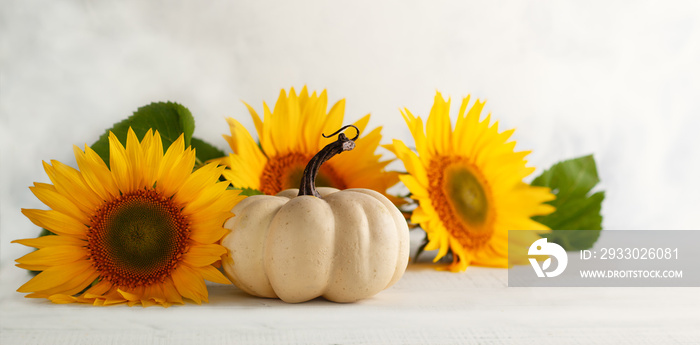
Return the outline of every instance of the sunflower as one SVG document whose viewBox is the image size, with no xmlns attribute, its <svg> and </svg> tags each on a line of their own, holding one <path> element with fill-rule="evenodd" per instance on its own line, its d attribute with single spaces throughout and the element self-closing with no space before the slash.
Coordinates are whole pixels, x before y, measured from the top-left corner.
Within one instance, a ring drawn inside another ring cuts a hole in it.
<svg viewBox="0 0 700 345">
<path fill-rule="evenodd" d="M 43 166 L 53 184 L 36 183 L 30 189 L 50 210 L 26 209 L 21 210 L 33 223 L 50 231 L 55 235 L 12 241 L 39 249 L 16 260 L 18 267 L 41 272 L 19 288 L 18 292 L 31 293 L 25 297 L 47 298 L 56 303 L 80 302 L 107 305 L 126 302 L 130 306 L 140 303 L 144 306 L 159 304 L 167 307 L 174 303 L 183 303 L 183 297 L 198 303 L 208 300 L 208 293 L 203 279 L 224 284 L 230 283 L 213 265 L 227 250 L 217 242 L 228 232 L 223 227 L 225 220 L 233 215 L 229 211 L 242 198 L 237 191 L 227 190 L 228 182 L 217 182 L 223 168 L 212 163 L 192 172 L 195 161 L 194 149 L 184 147 L 184 139 L 181 135 L 164 154 L 160 134 L 149 130 L 140 143 L 130 127 L 125 148 L 112 132 L 109 136 L 110 167 L 87 145 L 84 151 L 73 147 L 79 171 L 55 160 Z"/>
<path fill-rule="evenodd" d="M 322 138 L 321 133 L 329 134 L 334 132 L 343 125 L 344 108 L 345 104 L 344 99 L 338 102 L 327 112 L 327 95 L 325 89 L 319 96 L 314 91 L 310 96 L 305 86 L 298 95 L 292 87 L 288 94 L 282 89 L 273 111 L 263 102 L 264 121 L 250 105 L 246 104 L 256 127 L 259 145 L 239 122 L 232 118 L 227 119 L 231 135 L 224 135 L 233 152 L 221 162 L 230 167 L 223 174 L 236 188 L 249 188 L 259 190 L 265 194 L 272 195 L 289 188 L 298 188 L 304 168 L 312 157 L 327 144 L 334 140 L 330 138 Z M 356 148 L 332 159 L 322 166 L 316 180 L 316 185 L 342 189 L 359 187 L 372 189 L 383 193 L 390 187 L 398 182 L 398 173 L 385 171 L 385 167 L 391 161 L 380 161 L 380 156 L 375 154 L 381 139 L 381 126 L 356 140 Z M 353 123 L 362 133 L 369 122 L 370 114 Z M 389 197 L 395 202 L 400 202 L 398 198 Z"/>
<path fill-rule="evenodd" d="M 555 199 L 548 188 L 530 186 L 522 180 L 536 169 L 527 166 L 525 158 L 530 152 L 514 152 L 516 142 L 508 140 L 514 129 L 499 133 L 497 122 L 490 126 L 490 115 L 480 122 L 480 116 L 484 103 L 478 100 L 467 112 L 469 97 L 463 99 L 453 132 L 449 115 L 450 101 L 446 102 L 438 91 L 424 129 L 422 120 L 407 109 L 401 112 L 415 141 L 417 155 L 398 139 L 388 146 L 404 164 L 408 173 L 400 176 L 400 180 L 405 184 L 419 204 L 412 214 L 411 221 L 421 226 L 427 233 L 426 251 L 439 249 L 435 262 L 445 256 L 449 249 L 453 255 L 453 262 L 446 268 L 454 272 L 465 270 L 469 264 L 494 267 L 508 267 L 508 230 L 533 230 L 548 231 L 547 227 L 532 220 L 531 216 L 550 214 L 555 208 L 543 202 Z M 525 249 L 538 238 L 537 232 L 528 231 L 519 233 L 520 237 L 511 239 L 511 246 L 515 243 Z"/>
</svg>

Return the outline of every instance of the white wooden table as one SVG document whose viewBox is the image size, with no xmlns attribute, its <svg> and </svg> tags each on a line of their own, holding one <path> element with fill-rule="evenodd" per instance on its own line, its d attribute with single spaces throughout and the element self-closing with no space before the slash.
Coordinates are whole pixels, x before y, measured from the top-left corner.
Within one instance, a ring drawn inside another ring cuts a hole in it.
<svg viewBox="0 0 700 345">
<path fill-rule="evenodd" d="M 4 261 L 0 269 L 0 344 L 224 344 L 526 344 L 700 344 L 700 288 L 508 288 L 506 270 L 471 267 L 464 273 L 456 274 L 436 271 L 427 263 L 410 264 L 405 276 L 394 286 L 370 299 L 351 304 L 337 304 L 320 299 L 294 305 L 275 300 L 251 297 L 231 286 L 210 284 L 210 303 L 201 305 L 189 304 L 183 306 L 142 308 L 125 306 L 95 307 L 75 304 L 55 305 L 45 300 L 27 299 L 14 290 L 30 277 L 27 273 Z"/>
</svg>

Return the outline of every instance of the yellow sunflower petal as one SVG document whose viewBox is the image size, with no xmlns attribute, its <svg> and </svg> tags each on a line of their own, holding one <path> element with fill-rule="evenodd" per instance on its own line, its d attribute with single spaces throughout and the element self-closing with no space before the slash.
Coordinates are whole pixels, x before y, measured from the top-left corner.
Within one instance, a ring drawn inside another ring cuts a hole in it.
<svg viewBox="0 0 700 345">
<path fill-rule="evenodd" d="M 507 229 L 535 229 L 544 231 L 548 228 L 532 220 L 531 216 L 551 213 L 554 207 L 544 203 L 554 197 L 548 189 L 529 186 L 521 181 L 535 170 L 526 166 L 525 156 L 530 152 L 515 152 L 515 142 L 508 142 L 514 130 L 499 132 L 498 123 L 491 124 L 490 114 L 482 122 L 480 118 L 484 103 L 478 100 L 469 108 L 469 96 L 462 100 L 454 130 L 450 124 L 449 103 L 438 92 L 423 132 L 423 121 L 406 110 L 401 112 L 416 143 L 416 154 L 400 141 L 394 141 L 390 148 L 404 164 L 408 174 L 400 177 L 419 202 L 419 207 L 414 210 L 411 221 L 420 224 L 427 234 L 429 241 L 425 250 L 439 250 L 435 260 L 441 258 L 451 249 L 454 257 L 453 263 L 439 269 L 462 271 L 470 264 L 497 267 L 507 267 Z"/>
<path fill-rule="evenodd" d="M 183 304 L 182 295 L 179 294 L 177 290 L 171 277 L 167 277 L 164 281 L 162 285 L 163 292 L 166 298 L 166 300 L 172 303 Z"/>
<path fill-rule="evenodd" d="M 52 288 L 47 289 L 38 291 L 37 294 L 42 294 L 48 296 L 52 296 L 57 294 L 74 295 L 82 291 L 92 283 L 93 283 L 99 274 L 96 270 L 89 269 L 82 272 L 71 277 L 65 282 L 59 285 Z"/>
<path fill-rule="evenodd" d="M 423 123 L 420 117 L 416 117 L 407 109 L 403 109 L 401 113 L 414 139 L 416 151 L 420 157 L 428 157 L 429 153 L 428 148 L 425 131 L 424 130 Z"/>
<path fill-rule="evenodd" d="M 48 297 L 48 299 L 57 304 L 67 304 L 76 302 L 76 298 L 72 296 L 63 294 L 55 294 L 57 295 L 52 295 Z"/>
<path fill-rule="evenodd" d="M 187 264 L 192 267 L 201 267 L 210 265 L 218 260 L 220 260 L 222 255 L 226 253 L 226 249 L 222 246 L 218 244 L 208 244 L 204 245 L 197 245 L 190 248 L 189 251 L 184 254 L 183 258 L 183 262 Z"/>
<path fill-rule="evenodd" d="M 370 114 L 367 114 L 360 119 L 353 123 L 356 127 L 358 127 L 360 133 L 362 133 L 364 132 L 366 127 L 369 122 L 370 118 Z"/>
<path fill-rule="evenodd" d="M 204 266 L 199 271 L 206 280 L 221 284 L 225 284 L 230 285 L 231 283 L 228 278 L 222 274 L 219 270 L 212 266 Z"/>
<path fill-rule="evenodd" d="M 410 175 L 404 175 L 400 176 L 401 182 L 407 187 L 412 194 L 412 198 L 428 198 L 427 186 L 421 185 L 416 178 Z"/>
<path fill-rule="evenodd" d="M 142 286 L 137 286 L 139 287 L 131 288 L 132 289 L 124 288 L 118 288 L 117 291 L 123 298 L 130 302 L 141 302 L 141 296 L 145 295 L 144 294 L 144 287 Z"/>
<path fill-rule="evenodd" d="M 74 154 L 81 174 L 85 181 L 96 194 L 103 200 L 108 200 L 119 195 L 119 190 L 107 166 L 97 153 L 86 145 L 84 152 L 74 145 Z"/>
<path fill-rule="evenodd" d="M 199 194 L 203 192 L 208 186 L 212 185 L 218 181 L 221 174 L 225 167 L 210 163 L 198 169 L 187 178 L 182 186 L 173 197 L 176 203 L 180 204 L 184 204 L 197 198 Z"/>
<path fill-rule="evenodd" d="M 442 232 L 437 235 L 440 239 L 439 243 L 440 243 L 439 251 L 438 252 L 434 260 L 435 261 L 437 261 L 446 255 L 448 251 L 449 247 L 449 239 L 448 235 L 444 232 Z"/>
<path fill-rule="evenodd" d="M 73 246 L 50 246 L 34 251 L 16 259 L 16 262 L 23 264 L 33 265 L 40 264 L 44 262 L 49 262 L 53 265 L 64 265 L 86 258 L 88 253 L 85 248 Z"/>
<path fill-rule="evenodd" d="M 341 99 L 327 111 L 328 99 L 326 90 L 318 94 L 314 91 L 310 96 L 307 88 L 303 87 L 298 94 L 293 88 L 288 91 L 281 90 L 272 112 L 263 101 L 263 120 L 250 105 L 246 104 L 257 130 L 259 146 L 241 125 L 233 120 L 228 120 L 232 136 L 225 136 L 233 152 L 229 157 L 220 161 L 229 167 L 222 175 L 236 188 L 254 188 L 272 196 L 285 189 L 298 187 L 300 176 L 309 160 L 325 145 L 336 140 L 336 138 L 323 138 L 322 134 L 332 134 L 342 127 L 346 102 Z M 391 161 L 380 161 L 381 156 L 375 153 L 381 139 L 380 128 L 364 133 L 370 118 L 368 114 L 354 123 L 362 132 L 357 142 L 355 150 L 344 153 L 326 164 L 319 173 L 317 181 L 323 185 L 342 189 L 349 188 L 369 188 L 385 193 L 388 188 L 398 183 L 398 173 L 386 171 L 386 165 Z M 401 203 L 401 199 L 393 198 L 397 203 Z M 354 136 L 354 132 L 349 132 L 348 136 Z"/>
<path fill-rule="evenodd" d="M 224 223 L 217 221 L 218 226 L 214 227 L 205 227 L 205 226 L 194 228 L 192 230 L 191 238 L 199 243 L 205 244 L 210 243 L 217 241 L 229 232 L 220 224 Z"/>
<path fill-rule="evenodd" d="M 157 304 L 168 304 L 164 294 L 162 290 L 162 286 L 158 284 L 152 284 L 152 285 L 145 287 L 143 295 L 142 301 L 151 301 Z"/>
<path fill-rule="evenodd" d="M 427 136 L 434 138 L 429 143 L 432 154 L 438 155 L 446 153 L 450 151 L 451 137 L 452 132 L 449 114 L 450 102 L 443 99 L 441 94 L 437 91 L 434 101 L 426 126 Z M 444 114 L 448 114 L 448 116 L 444 116 Z"/>
<path fill-rule="evenodd" d="M 108 281 L 107 280 L 103 280 L 86 290 L 85 293 L 82 295 L 86 298 L 97 298 L 101 296 L 107 292 L 112 288 L 112 284 Z"/>
<path fill-rule="evenodd" d="M 147 185 L 144 183 L 145 167 L 145 156 L 142 150 L 141 145 L 135 133 L 132 128 L 129 128 L 127 134 L 126 157 L 129 163 L 131 190 L 141 188 Z"/>
<path fill-rule="evenodd" d="M 208 294 L 203 279 L 199 276 L 197 272 L 185 265 L 181 265 L 174 270 L 171 276 L 175 287 L 180 295 L 193 301 L 198 304 L 201 304 L 203 300 L 206 301 Z"/>
<path fill-rule="evenodd" d="M 232 118 L 228 118 L 227 121 L 229 125 L 231 136 L 224 136 L 235 154 L 245 157 L 246 161 L 258 168 L 255 170 L 262 170 L 262 166 L 266 163 L 267 159 L 263 154 L 255 141 L 246 129 L 236 120 Z"/>
<path fill-rule="evenodd" d="M 51 185 L 35 183 L 35 186 L 29 188 L 38 199 L 51 208 L 63 214 L 67 215 L 84 224 L 89 222 L 89 215 L 85 213 L 67 198 L 60 193 Z"/>
<path fill-rule="evenodd" d="M 275 144 L 275 140 L 273 137 L 272 128 L 273 130 L 272 123 L 274 122 L 273 118 L 273 114 L 270 110 L 267 104 L 263 101 L 263 131 L 262 136 L 259 136 L 260 144 L 263 150 L 268 157 L 273 156 L 278 154 Z"/>
<path fill-rule="evenodd" d="M 165 195 L 169 197 L 173 195 L 180 189 L 191 173 L 195 163 L 195 152 L 189 148 L 184 149 L 184 136 L 181 135 L 168 149 L 164 156 L 159 169 L 159 180 L 155 187 Z"/>
<path fill-rule="evenodd" d="M 260 177 L 264 166 L 256 166 L 252 164 L 248 164 L 244 156 L 230 154 L 223 162 L 230 168 L 221 173 L 231 184 L 237 188 L 250 188 L 258 190 L 261 188 L 260 181 Z"/>
<path fill-rule="evenodd" d="M 83 213 L 90 214 L 94 209 L 98 205 L 102 202 L 98 195 L 88 187 L 81 175 L 77 170 L 60 162 L 52 160 L 52 165 L 44 163 L 44 168 L 47 174 L 53 183 L 57 191 L 70 200 L 76 206 L 80 208 Z"/>
<path fill-rule="evenodd" d="M 20 292 L 31 292 L 45 290 L 64 284 L 75 276 L 92 269 L 92 265 L 88 260 L 64 265 L 52 267 L 42 272 L 20 287 L 17 291 Z"/>
<path fill-rule="evenodd" d="M 133 191 L 134 187 L 131 180 L 131 170 L 129 162 L 127 158 L 126 150 L 114 133 L 110 132 L 109 136 L 110 158 L 110 170 L 119 190 L 124 193 L 128 193 Z"/>
<path fill-rule="evenodd" d="M 159 178 L 160 168 L 161 162 L 163 158 L 163 147 L 160 135 L 157 131 L 153 134 L 150 129 L 144 137 L 143 141 L 140 143 L 144 152 L 143 177 L 144 183 L 146 187 L 152 187 Z"/>
<path fill-rule="evenodd" d="M 302 115 L 302 121 L 304 125 L 302 126 L 301 131 L 302 135 L 300 139 L 303 148 L 301 152 L 307 154 L 314 154 L 322 148 L 320 138 L 321 134 L 323 134 L 323 128 L 325 121 L 325 116 L 328 103 L 326 90 L 323 90 L 319 96 L 314 92 L 305 105 Z"/>
<path fill-rule="evenodd" d="M 345 108 L 345 100 L 341 99 L 340 101 L 336 102 L 328 113 L 323 124 L 323 128 L 322 132 L 326 134 L 333 133 L 342 127 Z M 327 144 L 335 140 L 336 139 L 319 137 L 319 143 L 318 147 L 321 148 Z"/>
<path fill-rule="evenodd" d="M 297 128 L 301 125 L 300 120 L 302 110 L 299 99 L 296 94 L 294 89 L 292 87 L 290 90 L 289 96 L 286 102 L 286 110 L 281 113 L 287 116 L 279 115 L 277 116 L 283 121 L 279 128 Z M 302 142 L 289 139 L 286 145 L 286 152 L 296 152 L 302 150 Z M 280 135 L 287 136 L 287 131 Z"/>
<path fill-rule="evenodd" d="M 183 296 L 199 303 L 208 299 L 204 278 L 217 282 L 226 283 L 211 265 L 219 261 L 225 250 L 217 243 L 229 230 L 223 228 L 224 221 L 232 216 L 231 209 L 244 197 L 234 190 L 227 190 L 228 182 L 218 182 L 223 168 L 211 163 L 193 172 L 195 157 L 193 149 L 185 149 L 182 135 L 164 154 L 159 132 L 148 130 L 140 142 L 133 131 L 129 129 L 125 147 L 120 143 L 114 134 L 110 135 L 111 168 L 104 164 L 96 153 L 87 147 L 85 151 L 73 148 L 80 170 L 73 169 L 59 162 L 45 163 L 45 169 L 54 185 L 36 183 L 31 189 L 51 210 L 22 209 L 23 213 L 35 224 L 58 235 L 12 241 L 40 249 L 17 259 L 17 267 L 43 271 L 17 289 L 30 298 L 46 298 L 56 303 L 87 303 L 99 306 L 125 303 L 130 306 L 139 304 L 143 306 L 160 305 L 167 307 L 174 303 L 182 303 Z M 147 265 L 149 270 L 133 269 L 134 265 Z M 141 253 L 160 253 L 156 257 Z"/>
<path fill-rule="evenodd" d="M 423 185 L 428 185 L 428 180 L 426 170 L 418 156 L 409 149 L 402 141 L 394 139 L 393 144 L 396 156 L 402 161 L 408 173 L 415 178 L 416 178 L 419 183 Z"/>
<path fill-rule="evenodd" d="M 22 239 L 14 240 L 10 243 L 16 243 L 31 247 L 38 248 L 44 248 L 50 246 L 63 246 L 67 245 L 80 247 L 85 245 L 88 243 L 83 240 L 72 237 L 64 236 L 49 235 L 36 238 L 26 239 Z"/>
<path fill-rule="evenodd" d="M 183 213 L 187 214 L 191 214 L 196 213 L 202 209 L 207 208 L 219 198 L 224 194 L 227 189 L 229 184 L 226 182 L 218 182 L 218 183 L 210 185 L 202 189 L 196 199 L 190 201 L 183 209 Z"/>
<path fill-rule="evenodd" d="M 21 209 L 22 213 L 36 225 L 49 230 L 55 234 L 69 236 L 82 239 L 86 238 L 86 226 L 75 219 L 60 212 L 53 210 Z"/>
</svg>

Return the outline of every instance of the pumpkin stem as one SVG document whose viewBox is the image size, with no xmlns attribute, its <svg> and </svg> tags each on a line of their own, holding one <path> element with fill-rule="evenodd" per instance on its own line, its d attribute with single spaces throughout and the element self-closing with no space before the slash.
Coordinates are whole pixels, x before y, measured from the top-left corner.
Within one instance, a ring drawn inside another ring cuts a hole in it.
<svg viewBox="0 0 700 345">
<path fill-rule="evenodd" d="M 298 196 L 307 195 L 312 195 L 321 198 L 315 187 L 315 180 L 321 165 L 334 156 L 343 152 L 352 150 L 355 146 L 354 141 L 359 137 L 360 131 L 355 125 L 346 125 L 337 131 L 327 136 L 324 134 L 321 135 L 325 138 L 329 138 L 339 133 L 337 140 L 327 145 L 316 154 L 308 163 L 303 173 L 299 189 Z M 354 138 L 350 139 L 343 133 L 340 133 L 341 132 L 349 127 L 353 128 L 358 132 Z"/>
</svg>

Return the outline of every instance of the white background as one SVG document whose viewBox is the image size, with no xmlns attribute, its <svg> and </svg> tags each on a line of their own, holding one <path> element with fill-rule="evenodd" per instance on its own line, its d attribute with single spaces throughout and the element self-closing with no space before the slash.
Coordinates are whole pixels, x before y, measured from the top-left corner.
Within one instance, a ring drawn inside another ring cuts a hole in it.
<svg viewBox="0 0 700 345">
<path fill-rule="evenodd" d="M 48 182 L 40 161 L 53 159 L 75 165 L 71 145 L 91 144 L 107 128 L 150 101 L 177 101 L 190 108 L 196 119 L 195 135 L 229 151 L 221 135 L 228 132 L 224 117 L 233 116 L 255 131 L 241 99 L 261 110 L 263 99 L 272 106 L 281 88 L 327 89 L 331 103 L 346 98 L 346 123 L 371 112 L 370 126 L 384 126 L 385 143 L 392 138 L 413 142 L 397 109 L 407 107 L 416 114 L 428 114 L 436 89 L 453 98 L 453 111 L 466 94 L 487 100 L 486 108 L 504 129 L 514 128 L 519 150 L 532 150 L 529 164 L 541 170 L 562 159 L 594 153 L 607 197 L 603 209 L 606 229 L 700 229 L 700 152 L 695 134 L 700 126 L 700 6 L 695 2 L 595 2 L 449 1 L 263 2 L 125 1 L 11 1 L 2 1 L 2 37 L 0 86 L 2 258 L 14 257 L 21 251 L 6 243 L 13 238 L 32 236 L 35 229 L 18 210 L 43 206 L 26 188 L 35 181 Z"/>
<path fill-rule="evenodd" d="M 516 128 L 517 150 L 532 150 L 529 161 L 539 172 L 559 160 L 594 153 L 607 197 L 603 206 L 605 229 L 700 229 L 700 152 L 696 135 L 700 122 L 700 4 L 692 1 L 301 1 L 297 2 L 223 1 L 65 1 L 3 0 L 0 4 L 0 255 L 4 272 L 28 249 L 9 243 L 12 239 L 34 237 L 39 231 L 18 210 L 44 207 L 27 189 L 34 181 L 49 182 L 40 162 L 55 159 L 75 166 L 72 145 L 92 144 L 105 129 L 152 101 L 176 101 L 188 107 L 196 117 L 196 135 L 229 152 L 221 135 L 228 132 L 224 117 L 233 116 L 254 130 L 242 99 L 261 110 L 263 99 L 272 107 L 281 88 L 328 89 L 330 103 L 346 98 L 346 123 L 372 112 L 370 127 L 384 126 L 385 144 L 392 138 L 413 142 L 397 109 L 407 107 L 416 114 L 427 115 L 436 89 L 451 97 L 454 112 L 465 95 L 488 100 L 486 108 L 504 129 Z M 21 281 L 8 283 L 13 290 Z"/>
</svg>

